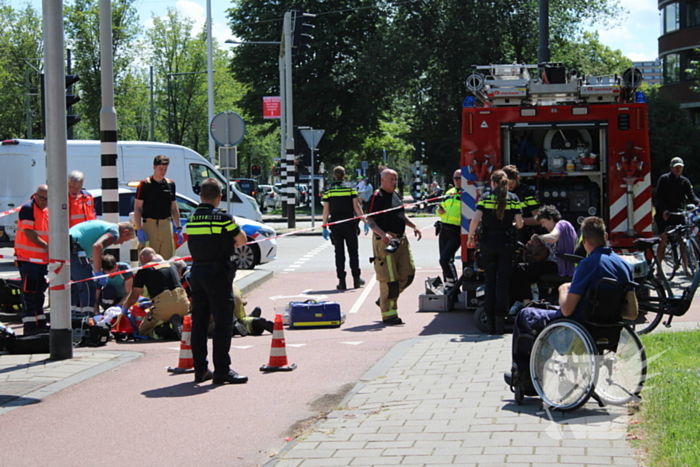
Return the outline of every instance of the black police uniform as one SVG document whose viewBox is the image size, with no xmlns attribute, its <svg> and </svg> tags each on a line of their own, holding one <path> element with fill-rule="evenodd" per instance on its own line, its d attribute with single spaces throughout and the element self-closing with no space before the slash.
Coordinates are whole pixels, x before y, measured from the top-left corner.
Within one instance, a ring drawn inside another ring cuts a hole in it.
<svg viewBox="0 0 700 467">
<path fill-rule="evenodd" d="M 509 304 L 509 291 L 514 259 L 515 239 L 513 228 L 514 217 L 518 214 L 522 214 L 521 203 L 516 195 L 509 192 L 506 201 L 506 207 L 503 219 L 499 219 L 496 214 L 497 207 L 496 194 L 492 191 L 486 191 L 477 204 L 477 210 L 483 212 L 480 235 L 481 261 L 485 275 L 485 308 L 490 332 L 502 334 L 504 332 L 505 318 Z"/>
<path fill-rule="evenodd" d="M 231 360 L 229 354 L 232 332 L 234 301 L 233 286 L 236 270 L 236 265 L 232 257 L 234 250 L 234 240 L 241 230 L 235 223 L 232 215 L 209 204 L 201 203 L 190 217 L 186 226 L 189 248 L 193 263 L 190 273 L 190 288 L 192 300 L 192 326 L 191 343 L 195 374 L 203 375 L 207 370 L 207 329 L 212 315 L 215 323 L 213 342 L 214 382 L 217 383 L 217 377 L 224 377 L 229 373 Z"/>
<path fill-rule="evenodd" d="M 340 282 L 339 286 L 345 284 L 346 273 L 345 268 L 345 245 L 347 247 L 351 273 L 355 282 L 354 286 L 359 288 L 361 271 L 359 266 L 358 245 L 358 227 L 359 219 L 330 226 L 331 237 L 335 250 L 335 263 L 337 276 Z M 322 199 L 324 203 L 329 203 L 330 222 L 335 222 L 355 217 L 354 207 L 358 193 L 356 189 L 344 186 L 342 180 L 335 180 L 324 194 Z"/>
<path fill-rule="evenodd" d="M 512 192 L 517 196 L 521 203 L 522 212 L 523 218 L 530 218 L 535 217 L 533 213 L 539 210 L 541 206 L 534 189 L 527 185 L 519 181 L 518 187 Z M 533 234 L 537 233 L 535 228 L 532 226 L 522 226 L 524 227 L 518 231 L 518 238 L 522 243 L 526 243 L 529 241 Z"/>
</svg>

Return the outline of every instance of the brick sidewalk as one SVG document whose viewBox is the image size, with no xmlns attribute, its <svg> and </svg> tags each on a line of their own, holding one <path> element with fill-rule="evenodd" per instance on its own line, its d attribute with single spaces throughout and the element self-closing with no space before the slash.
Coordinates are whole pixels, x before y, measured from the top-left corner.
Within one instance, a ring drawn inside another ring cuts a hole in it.
<svg viewBox="0 0 700 467">
<path fill-rule="evenodd" d="M 527 398 L 522 406 L 517 406 L 501 375 L 510 367 L 511 337 L 493 338 L 483 335 L 441 335 L 402 342 L 371 370 L 338 407 L 267 463 L 265 467 L 360 466 L 408 465 L 419 466 L 457 465 L 462 466 L 503 466 L 606 465 L 637 465 L 633 451 L 626 441 L 627 415 L 624 407 L 599 408 L 593 400 L 577 411 L 566 414 L 542 410 L 538 398 Z"/>
</svg>

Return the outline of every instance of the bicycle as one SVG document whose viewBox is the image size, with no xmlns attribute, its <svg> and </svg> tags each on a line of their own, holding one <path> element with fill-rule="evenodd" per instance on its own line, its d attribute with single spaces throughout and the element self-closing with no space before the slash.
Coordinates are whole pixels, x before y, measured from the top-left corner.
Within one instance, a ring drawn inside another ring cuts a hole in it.
<svg viewBox="0 0 700 467">
<path fill-rule="evenodd" d="M 665 327 L 670 327 L 673 317 L 683 316 L 689 309 L 695 294 L 700 284 L 700 268 L 695 271 L 691 284 L 683 290 L 680 295 L 675 294 L 669 280 L 665 274 L 658 274 L 662 265 L 654 253 L 654 248 L 660 241 L 660 237 L 648 239 L 637 239 L 632 246 L 638 250 L 644 252 L 648 269 L 644 277 L 637 279 L 640 284 L 636 291 L 639 308 L 639 314 L 637 319 L 627 322 L 638 335 L 646 334 L 654 330 L 662 321 L 664 315 L 668 315 L 668 320 L 663 323 Z"/>
<path fill-rule="evenodd" d="M 664 257 L 664 263 L 667 267 L 661 269 L 670 281 L 675 277 L 676 273 L 683 262 L 684 256 L 687 255 L 687 273 L 692 276 L 698 268 L 698 262 L 700 259 L 700 247 L 696 239 L 697 229 L 693 221 L 694 214 L 699 208 L 690 204 L 685 210 L 678 212 L 670 212 L 668 216 L 682 216 L 684 220 L 683 223 L 669 228 L 666 232 L 668 240 Z"/>
</svg>

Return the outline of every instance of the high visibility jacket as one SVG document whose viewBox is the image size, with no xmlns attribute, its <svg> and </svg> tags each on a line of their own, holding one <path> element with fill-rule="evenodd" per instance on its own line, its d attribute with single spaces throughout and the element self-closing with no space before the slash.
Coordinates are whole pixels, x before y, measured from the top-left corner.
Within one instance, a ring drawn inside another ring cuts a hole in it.
<svg viewBox="0 0 700 467">
<path fill-rule="evenodd" d="M 445 213 L 439 215 L 442 223 L 460 226 L 461 224 L 461 194 L 462 190 L 455 187 L 447 191 L 445 195 L 445 200 L 441 203 L 441 207 L 444 209 Z"/>
<path fill-rule="evenodd" d="M 96 219 L 94 203 L 93 197 L 85 190 L 81 190 L 81 193 L 76 197 L 69 196 L 69 228 L 82 222 Z"/>
<path fill-rule="evenodd" d="M 329 212 L 331 221 L 338 221 L 355 217 L 354 206 L 354 199 L 358 197 L 358 191 L 354 188 L 343 186 L 342 180 L 336 180 L 332 182 L 330 189 L 323 194 L 322 201 L 329 203 Z"/>
<path fill-rule="evenodd" d="M 48 263 L 49 256 L 47 252 L 37 245 L 29 240 L 24 230 L 33 230 L 42 239 L 48 243 L 49 237 L 49 208 L 39 209 L 34 200 L 24 204 L 21 208 L 17 234 L 15 240 L 15 255 L 25 260 L 30 258 L 37 260 L 42 264 Z M 31 210 L 31 216 L 24 216 L 23 213 L 28 214 L 27 210 Z"/>
</svg>

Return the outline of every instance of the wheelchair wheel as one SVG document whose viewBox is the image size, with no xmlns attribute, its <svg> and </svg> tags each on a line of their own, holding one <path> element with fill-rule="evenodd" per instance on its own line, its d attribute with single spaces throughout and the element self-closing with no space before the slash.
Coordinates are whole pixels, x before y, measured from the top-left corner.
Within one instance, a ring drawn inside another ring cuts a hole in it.
<svg viewBox="0 0 700 467">
<path fill-rule="evenodd" d="M 605 351 L 599 358 L 599 374 L 595 389 L 596 394 L 607 404 L 616 405 L 622 405 L 632 400 L 637 399 L 646 378 L 646 354 L 639 338 L 627 325 L 621 329 L 617 352 Z"/>
<path fill-rule="evenodd" d="M 474 313 L 473 317 L 473 321 L 478 330 L 484 333 L 488 333 L 489 329 L 488 325 L 487 316 L 485 311 L 485 307 L 482 305 L 477 308 Z"/>
<path fill-rule="evenodd" d="M 534 343 L 530 359 L 530 368 L 533 384 L 537 393 L 545 404 L 553 408 L 564 411 L 574 410 L 586 403 L 593 393 L 598 373 L 598 369 L 596 361 L 596 349 L 592 338 L 586 329 L 576 322 L 566 319 L 554 321 L 539 334 Z"/>
</svg>

